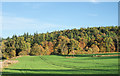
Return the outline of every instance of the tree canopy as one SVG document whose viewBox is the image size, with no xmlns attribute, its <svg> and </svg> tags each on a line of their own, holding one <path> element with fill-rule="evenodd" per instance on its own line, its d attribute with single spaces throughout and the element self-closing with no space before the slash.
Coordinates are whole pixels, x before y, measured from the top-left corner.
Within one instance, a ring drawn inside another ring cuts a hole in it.
<svg viewBox="0 0 120 76">
<path fill-rule="evenodd" d="M 0 47 L 0 55 L 2 52 L 2 58 L 4 58 L 8 59 L 16 56 L 23 55 L 47 55 L 56 54 L 67 55 L 76 54 L 91 53 L 108 52 L 115 52 L 120 50 L 118 48 L 120 44 L 118 40 L 120 39 L 120 27 L 116 26 L 110 26 L 106 27 L 92 27 L 76 29 L 56 31 L 52 32 L 42 33 L 34 33 L 34 35 L 32 35 L 28 33 L 24 33 L 23 35 L 19 36 L 13 35 L 12 38 L 1 39 L 3 40 L 1 41 L 0 45 L 2 45 L 2 47 Z"/>
</svg>

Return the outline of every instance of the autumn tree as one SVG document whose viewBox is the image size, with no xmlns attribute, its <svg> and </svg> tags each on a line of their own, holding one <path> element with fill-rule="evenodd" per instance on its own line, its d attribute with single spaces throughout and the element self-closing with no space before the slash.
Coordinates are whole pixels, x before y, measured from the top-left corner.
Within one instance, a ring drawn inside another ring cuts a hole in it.
<svg viewBox="0 0 120 76">
<path fill-rule="evenodd" d="M 66 37 L 62 36 L 59 36 L 57 40 L 57 43 L 55 45 L 55 51 L 54 52 L 58 54 L 67 55 L 68 53 L 68 46 L 67 45 L 70 41 L 70 39 Z"/>
<path fill-rule="evenodd" d="M 30 55 L 44 55 L 44 51 L 45 51 L 43 47 L 42 46 L 37 44 L 36 42 L 32 47 L 30 51 Z"/>
<path fill-rule="evenodd" d="M 93 44 L 92 44 L 90 48 L 88 50 L 89 53 L 99 53 L 99 47 L 97 45 Z"/>
<path fill-rule="evenodd" d="M 21 50 L 23 50 L 19 52 L 18 55 L 29 55 L 31 47 L 30 49 L 30 43 L 26 42 L 25 41 L 24 46 Z"/>
<path fill-rule="evenodd" d="M 46 41 L 41 43 L 42 45 L 45 50 L 44 55 L 50 55 L 53 51 L 53 43 L 51 42 Z"/>
</svg>

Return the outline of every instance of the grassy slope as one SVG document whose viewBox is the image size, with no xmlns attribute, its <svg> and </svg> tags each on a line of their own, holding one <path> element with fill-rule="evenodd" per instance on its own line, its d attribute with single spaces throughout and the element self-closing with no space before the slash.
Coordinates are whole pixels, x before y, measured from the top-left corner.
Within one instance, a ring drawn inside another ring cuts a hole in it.
<svg viewBox="0 0 120 76">
<path fill-rule="evenodd" d="M 55 55 L 45 56 L 26 56 L 18 58 L 19 62 L 16 64 L 10 65 L 7 69 L 6 67 L 3 71 L 3 74 L 18 74 L 22 75 L 27 74 L 118 74 L 118 56 L 104 57 L 91 57 L 92 53 L 91 55 L 76 55 L 75 58 L 66 58 L 66 56 L 59 56 Z M 116 54 L 118 53 L 113 53 Z"/>
</svg>

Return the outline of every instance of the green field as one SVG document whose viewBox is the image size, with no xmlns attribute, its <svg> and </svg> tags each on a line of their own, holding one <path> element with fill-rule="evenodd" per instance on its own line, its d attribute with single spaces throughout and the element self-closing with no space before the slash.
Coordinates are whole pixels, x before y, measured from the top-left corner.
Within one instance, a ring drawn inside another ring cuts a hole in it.
<svg viewBox="0 0 120 76">
<path fill-rule="evenodd" d="M 24 76 L 29 75 L 27 74 L 34 75 L 48 75 L 46 74 L 50 75 L 65 74 L 70 75 L 74 74 L 78 75 L 82 74 L 80 75 L 85 75 L 102 74 L 118 74 L 118 61 L 119 57 L 118 56 L 102 57 L 90 57 L 94 54 L 88 54 L 90 55 L 85 54 L 87 55 L 75 55 L 74 58 L 66 58 L 66 56 L 55 55 L 39 56 L 26 56 L 20 57 L 17 59 L 15 60 L 19 60 L 19 62 L 15 64 L 10 65 L 8 68 L 4 68 L 3 72 L 3 76 L 7 76 L 11 75 L 13 76 L 17 74 Z M 118 53 L 113 53 L 116 54 Z M 102 55 L 104 54 L 99 54 Z M 113 54 L 112 52 L 111 54 Z"/>
</svg>

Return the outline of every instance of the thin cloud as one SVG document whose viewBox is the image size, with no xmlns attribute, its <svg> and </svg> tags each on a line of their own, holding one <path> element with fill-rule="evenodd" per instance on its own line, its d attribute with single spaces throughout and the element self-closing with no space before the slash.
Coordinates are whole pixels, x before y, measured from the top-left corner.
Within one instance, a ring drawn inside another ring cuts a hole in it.
<svg viewBox="0 0 120 76">
<path fill-rule="evenodd" d="M 94 4 L 99 4 L 101 2 L 97 0 L 90 0 L 90 2 L 92 2 Z"/>
<path fill-rule="evenodd" d="M 89 0 L 92 2 L 97 2 L 97 0 Z"/>
<path fill-rule="evenodd" d="M 2 16 L 0 16 L 0 32 L 1 34 L 2 26 Z"/>
<path fill-rule="evenodd" d="M 119 0 L 88 0 L 91 2 L 96 4 L 102 2 L 119 2 Z"/>
<path fill-rule="evenodd" d="M 35 21 L 32 19 L 24 18 L 20 17 L 16 17 L 4 16 L 2 20 L 3 20 L 3 29 L 6 30 L 17 30 L 29 28 L 29 27 L 33 27 L 33 25 Z"/>
<path fill-rule="evenodd" d="M 11 31 L 9 32 L 16 31 L 22 31 L 24 33 L 25 32 L 29 32 L 31 29 L 31 33 L 32 31 L 33 33 L 37 31 L 42 33 L 43 32 L 47 32 L 47 31 L 51 32 L 57 30 L 62 30 L 67 29 L 78 28 L 72 25 L 71 25 L 67 26 L 69 25 L 56 24 L 45 22 L 41 22 L 37 20 L 33 19 L 26 18 L 20 17 L 16 17 L 4 16 L 3 19 L 3 25 L 2 30 L 3 28 L 3 34 L 5 30 L 6 31 Z"/>
<path fill-rule="evenodd" d="M 2 2 L 88 2 L 93 0 L 2 0 Z M 103 2 L 118 2 L 120 0 L 98 0 L 96 1 Z"/>
<path fill-rule="evenodd" d="M 47 6 L 47 3 L 44 3 L 40 2 L 42 3 L 38 2 L 32 3 L 34 2 L 30 3 L 32 2 L 26 2 L 28 3 L 23 3 L 21 4 L 25 7 L 29 7 L 33 9 L 40 9 L 42 7 Z"/>
<path fill-rule="evenodd" d="M 68 29 L 79 28 L 72 25 L 68 25 L 70 26 L 66 25 L 57 24 L 49 23 L 44 23 L 42 24 L 38 24 L 34 27 L 36 27 L 36 31 L 39 31 L 39 29 L 41 33 L 44 33 L 48 31 L 49 32 L 60 30 Z"/>
<path fill-rule="evenodd" d="M 49 28 L 56 28 L 57 26 L 57 29 L 59 25 L 60 27 L 60 25 L 48 23 L 46 22 L 47 23 L 43 23 L 37 20 L 33 19 L 26 18 L 20 17 L 15 17 L 5 16 L 7 17 L 3 17 L 3 29 L 8 30 L 21 29 L 25 29 L 23 28 L 27 29 L 25 28 L 29 29 L 28 28 L 34 29 L 33 28 L 39 29 L 38 28 L 40 29 Z M 44 26 L 44 27 L 43 28 L 43 26 Z"/>
</svg>

